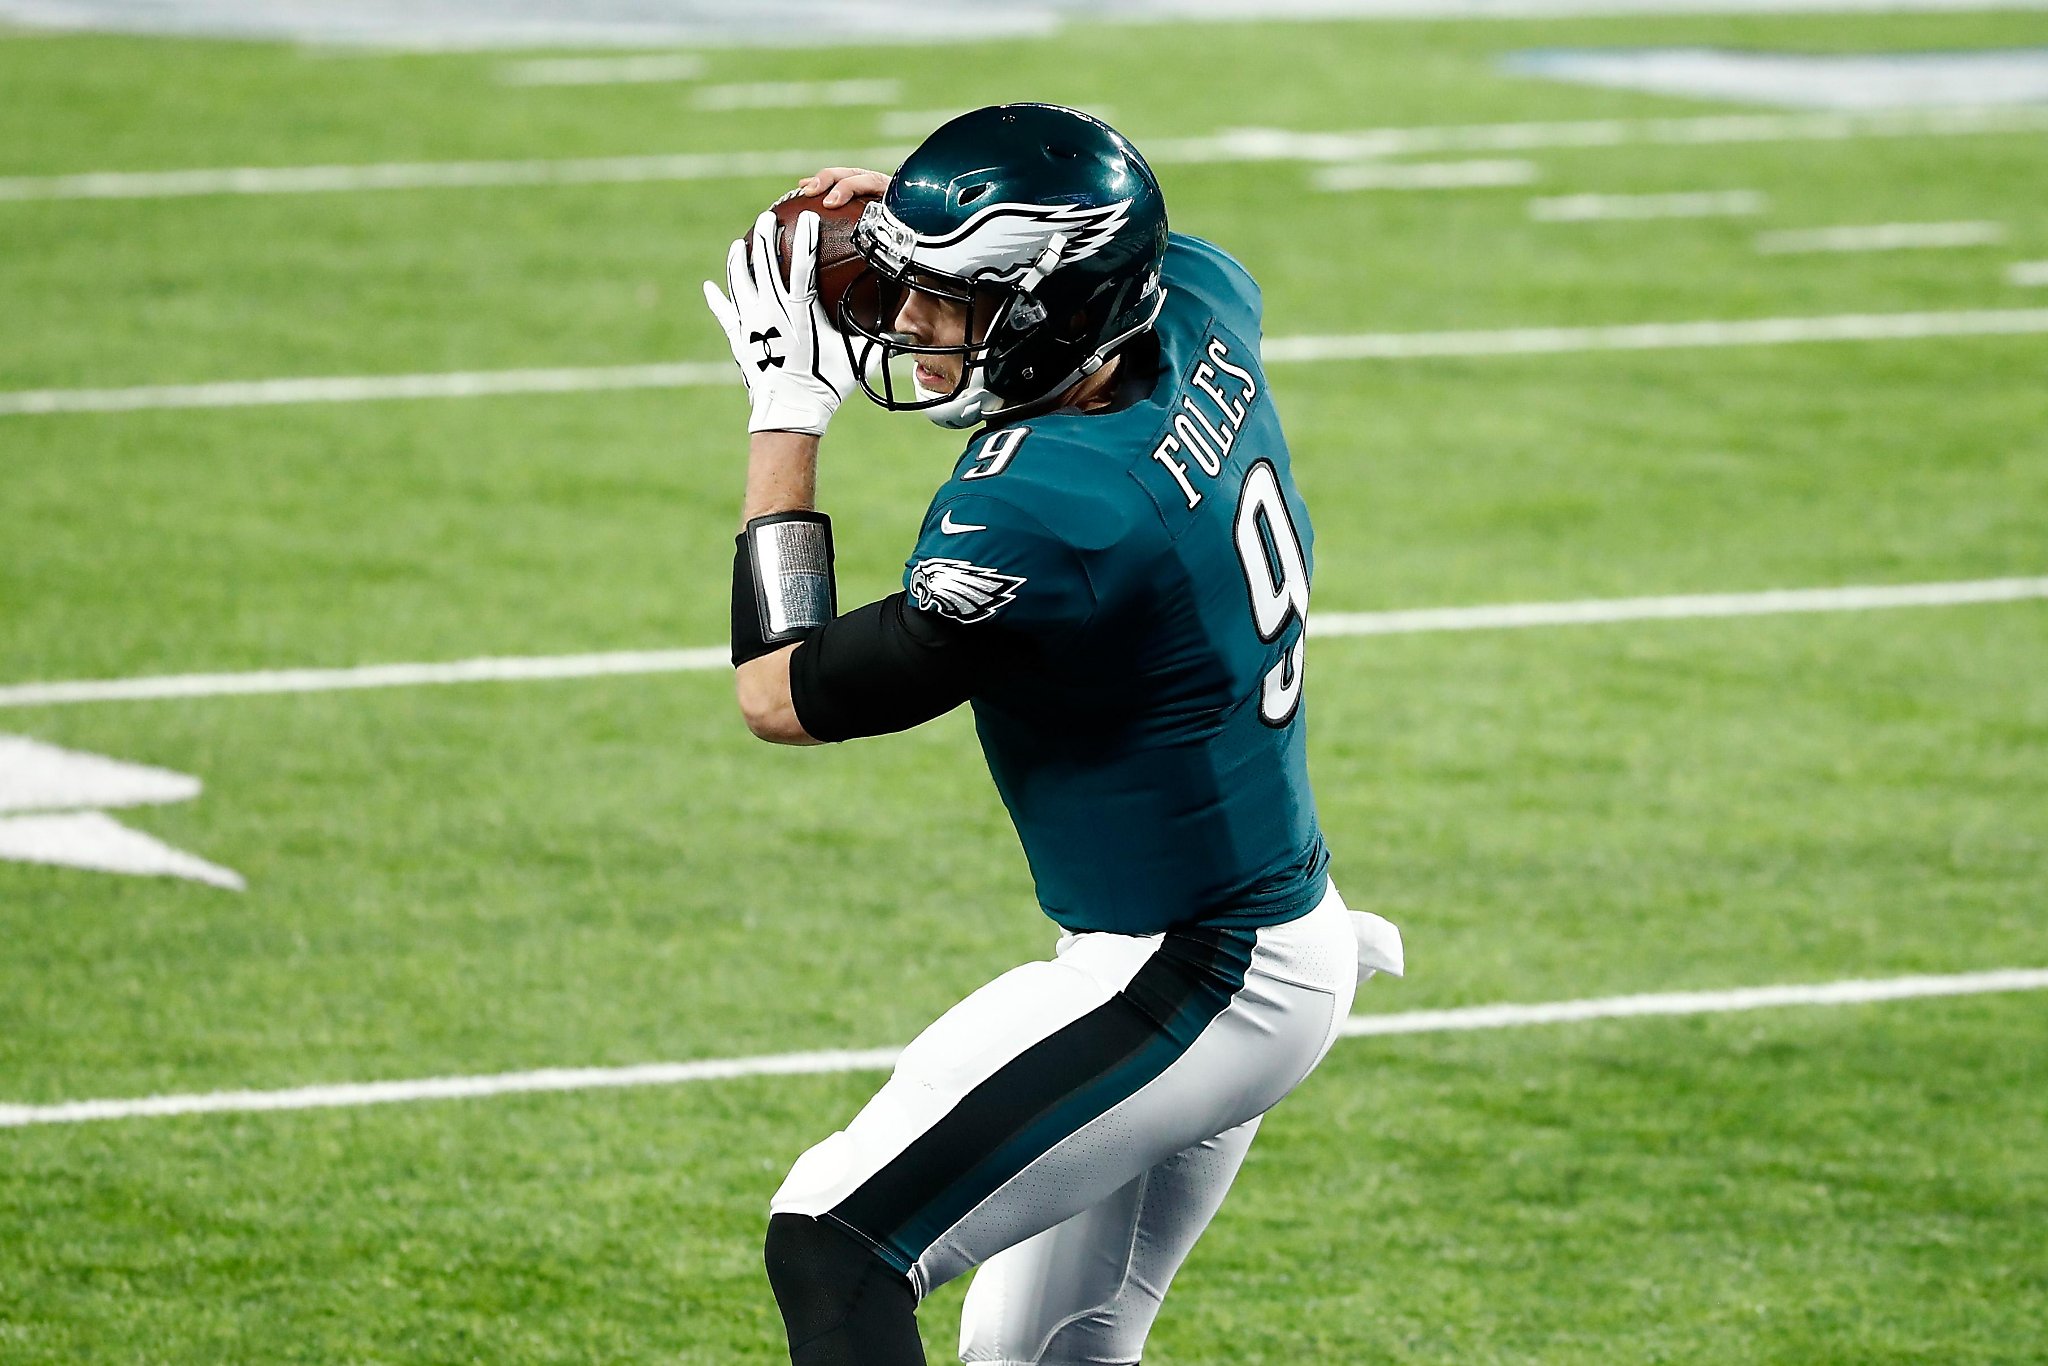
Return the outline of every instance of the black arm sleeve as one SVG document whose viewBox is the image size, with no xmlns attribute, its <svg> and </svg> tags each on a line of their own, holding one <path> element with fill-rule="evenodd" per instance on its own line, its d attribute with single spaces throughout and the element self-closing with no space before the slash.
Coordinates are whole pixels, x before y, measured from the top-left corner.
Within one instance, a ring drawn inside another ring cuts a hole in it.
<svg viewBox="0 0 2048 1366">
<path fill-rule="evenodd" d="M 982 641 L 968 628 L 908 607 L 901 592 L 841 615 L 798 644 L 790 659 L 790 692 L 795 713 L 806 734 L 823 742 L 903 731 L 946 713 L 967 699 L 985 655 Z"/>
</svg>

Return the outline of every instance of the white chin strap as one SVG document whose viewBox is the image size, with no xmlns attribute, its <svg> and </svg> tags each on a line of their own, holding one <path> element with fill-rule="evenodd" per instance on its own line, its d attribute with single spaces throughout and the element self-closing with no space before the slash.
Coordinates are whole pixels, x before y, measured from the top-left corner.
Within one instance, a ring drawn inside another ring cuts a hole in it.
<svg viewBox="0 0 2048 1366">
<path fill-rule="evenodd" d="M 1009 405 L 984 386 L 974 382 L 979 366 L 967 370 L 968 383 L 953 398 L 921 411 L 937 425 L 953 429 L 966 428 L 1000 415 L 1012 407 L 1029 407 L 1033 405 Z M 1118 348 L 1151 328 L 1162 311 L 1167 290 L 1158 289 L 1151 311 L 1142 322 L 1105 341 L 1072 372 L 1046 392 L 1039 402 L 1064 393 L 1075 383 L 1096 373 Z M 940 396 L 916 381 L 913 373 L 913 385 L 920 400 L 929 400 Z"/>
<path fill-rule="evenodd" d="M 962 429 L 978 425 L 987 413 L 1002 408 L 1002 401 L 983 385 L 974 382 L 975 368 L 967 372 L 968 383 L 947 400 L 920 411 L 935 424 L 948 429 Z M 913 386 L 920 401 L 928 401 L 940 397 L 940 392 L 928 389 L 913 378 Z"/>
</svg>

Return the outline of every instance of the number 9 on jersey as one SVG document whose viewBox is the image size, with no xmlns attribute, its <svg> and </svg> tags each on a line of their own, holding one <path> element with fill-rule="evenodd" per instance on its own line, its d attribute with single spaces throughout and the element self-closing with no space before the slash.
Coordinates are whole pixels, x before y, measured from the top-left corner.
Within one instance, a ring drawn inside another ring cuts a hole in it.
<svg viewBox="0 0 2048 1366">
<path fill-rule="evenodd" d="M 1275 728 L 1290 723 L 1298 707 L 1302 687 L 1310 580 L 1306 559 L 1272 464 L 1262 459 L 1252 463 L 1242 486 L 1234 521 L 1235 544 L 1245 576 L 1254 627 L 1260 640 L 1269 644 L 1281 638 L 1292 620 L 1302 624 L 1294 643 L 1263 677 L 1260 704 L 1261 719 Z"/>
</svg>

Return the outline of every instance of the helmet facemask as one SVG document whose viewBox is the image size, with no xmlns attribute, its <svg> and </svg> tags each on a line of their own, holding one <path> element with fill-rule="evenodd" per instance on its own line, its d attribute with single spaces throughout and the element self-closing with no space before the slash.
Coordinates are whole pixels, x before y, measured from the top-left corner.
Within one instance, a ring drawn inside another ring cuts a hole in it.
<svg viewBox="0 0 2048 1366">
<path fill-rule="evenodd" d="M 1001 329 L 996 325 L 1014 309 L 1015 299 L 954 277 L 910 267 L 892 271 L 870 258 L 870 265 L 844 293 L 835 319 L 864 392 L 878 405 L 896 411 L 919 411 L 943 427 L 969 427 L 1005 404 L 984 383 L 989 360 L 1001 343 Z M 896 330 L 897 320 L 911 290 L 958 307 L 964 315 L 962 340 L 951 344 L 921 343 L 912 333 Z M 894 362 L 925 358 L 957 358 L 961 364 L 959 378 L 946 392 L 929 389 L 913 373 L 909 379 L 910 394 L 905 395 Z"/>
<path fill-rule="evenodd" d="M 1088 356 L 1086 300 L 1066 298 L 1075 291 L 1055 274 L 1070 240 L 1056 232 L 1034 256 L 973 280 L 913 263 L 918 240 L 878 203 L 867 207 L 852 236 L 868 266 L 843 296 L 835 319 L 865 393 L 877 404 L 896 411 L 920 411 L 939 425 L 958 429 L 1027 409 L 1033 410 L 1100 365 L 1102 358 Z M 966 318 L 961 342 L 941 345 L 921 343 L 893 327 L 910 290 L 959 306 Z M 913 399 L 901 396 L 891 362 L 922 357 L 958 357 L 963 369 L 951 390 L 936 393 L 912 378 Z M 1000 376 L 1001 393 L 991 384 L 990 376 Z"/>
</svg>

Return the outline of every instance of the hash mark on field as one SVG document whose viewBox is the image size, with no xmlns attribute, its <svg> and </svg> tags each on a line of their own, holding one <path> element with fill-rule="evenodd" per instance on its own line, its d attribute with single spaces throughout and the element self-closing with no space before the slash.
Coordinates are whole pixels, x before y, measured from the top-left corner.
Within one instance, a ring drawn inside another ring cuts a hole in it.
<svg viewBox="0 0 2048 1366">
<path fill-rule="evenodd" d="M 2023 48 L 1937 52 L 1872 52 L 1832 54 L 1663 47 L 1630 49 L 1541 49 L 1507 54 L 1498 64 L 1509 73 L 1577 84 L 1632 90 L 1670 97 L 1821 109 L 1856 109 L 2038 103 L 2048 99 L 2048 50 Z M 1766 0 L 1768 10 L 1782 12 L 1783 0 Z"/>
<path fill-rule="evenodd" d="M 2048 260 L 2013 263 L 2007 271 L 2007 279 L 2010 284 L 2023 287 L 2040 286 L 2048 286 Z"/>
<path fill-rule="evenodd" d="M 1767 254 L 1866 252 L 1891 250 L 1956 248 L 1996 244 L 2005 238 L 2005 228 L 1996 222 L 1964 221 L 1960 222 L 1898 223 L 1774 231 L 1758 235 L 1755 249 Z"/>
<path fill-rule="evenodd" d="M 1587 194 L 1533 199 L 1528 202 L 1528 214 L 1534 221 L 1567 222 L 1760 215 L 1769 206 L 1766 196 L 1754 190 L 1719 191 L 1648 194 Z"/>
<path fill-rule="evenodd" d="M 705 86 L 692 93 L 692 103 L 697 110 L 726 111 L 777 108 L 833 107 L 892 104 L 901 97 L 901 82 L 886 80 L 848 80 L 825 82 L 772 82 Z"/>
<path fill-rule="evenodd" d="M 1911 340 L 1940 337 L 2048 334 L 2048 308 L 1746 319 L 1433 332 L 1317 335 L 1269 338 L 1262 348 L 1266 364 L 1558 354 L 1809 343 Z M 312 377 L 99 389 L 54 389 L 0 392 L 0 416 L 186 408 L 225 408 L 315 402 L 347 402 L 731 385 L 734 373 L 726 362 L 678 362 L 613 366 L 380 376 Z"/>
<path fill-rule="evenodd" d="M 706 66 L 702 57 L 694 54 L 670 53 L 594 58 L 533 59 L 505 63 L 498 69 L 498 78 L 504 84 L 530 86 L 570 86 L 691 81 L 701 77 Z"/>
<path fill-rule="evenodd" d="M 1320 168 L 1312 174 L 1314 187 L 1330 193 L 1366 190 L 1426 190 L 1472 188 L 1527 185 L 1537 179 L 1540 170 L 1533 162 L 1517 159 L 1476 159 L 1442 162 L 1416 162 L 1406 163 L 1371 161 Z"/>
<path fill-rule="evenodd" d="M 1589 624 L 1992 603 L 2048 598 L 2048 577 L 1909 584 L 1512 604 L 1310 615 L 1309 633 L 1317 638 Z M 485 658 L 442 663 L 404 663 L 328 669 L 302 669 L 0 685 L 0 708 L 110 701 L 302 693 L 495 681 L 514 681 L 706 671 L 730 667 L 724 647 L 534 657 Z"/>
<path fill-rule="evenodd" d="M 1397 155 L 1642 145 L 1691 146 L 1716 144 L 2021 133 L 2048 130 L 2048 107 L 2013 106 L 1787 114 L 1734 114 L 1676 118 L 1399 127 L 1320 133 L 1268 128 L 1235 129 L 1208 136 L 1150 139 L 1144 150 L 1154 164 L 1208 164 L 1271 161 L 1352 162 Z M 831 165 L 895 165 L 912 149 L 895 146 L 851 151 L 774 150 L 585 158 L 90 172 L 50 176 L 0 177 L 0 201 L 54 200 L 367 191 L 396 189 L 506 187 L 797 176 Z"/>
<path fill-rule="evenodd" d="M 923 138 L 935 129 L 968 111 L 966 107 L 956 107 L 943 110 L 917 110 L 893 109 L 880 112 L 877 116 L 876 130 L 879 136 L 886 138 Z M 1108 114 L 1097 114 L 1106 119 Z"/>
<path fill-rule="evenodd" d="M 887 138 L 911 138 L 922 139 L 939 127 L 969 110 L 970 106 L 956 106 L 948 109 L 891 109 L 878 114 L 876 127 L 879 136 Z M 1119 114 L 1113 106 L 1091 103 L 1071 106 L 1105 122 L 1114 122 Z"/>
<path fill-rule="evenodd" d="M 810 1052 L 603 1068 L 554 1068 L 523 1072 L 315 1086 L 285 1090 L 216 1092 L 27 1105 L 0 1104 L 0 1128 L 132 1118 L 330 1108 L 513 1094 L 669 1085 L 746 1077 L 821 1074 L 888 1069 L 900 1054 L 899 1048 Z M 1475 1031 L 1622 1018 L 1699 1015 L 1799 1006 L 1830 1006 L 2048 989 L 2048 969 L 2002 969 L 1971 973 L 1639 995 L 1527 1004 L 1512 1003 L 1352 1017 L 1341 1031 L 1346 1038 Z"/>
<path fill-rule="evenodd" d="M 885 137 L 916 137 L 922 139 L 942 123 L 950 123 L 971 109 L 967 104 L 957 104 L 950 109 L 886 109 L 874 118 L 874 131 Z M 1071 104 L 1071 109 L 1079 109 L 1083 115 L 1109 123 L 1116 123 L 1116 109 L 1108 104 Z"/>
</svg>

